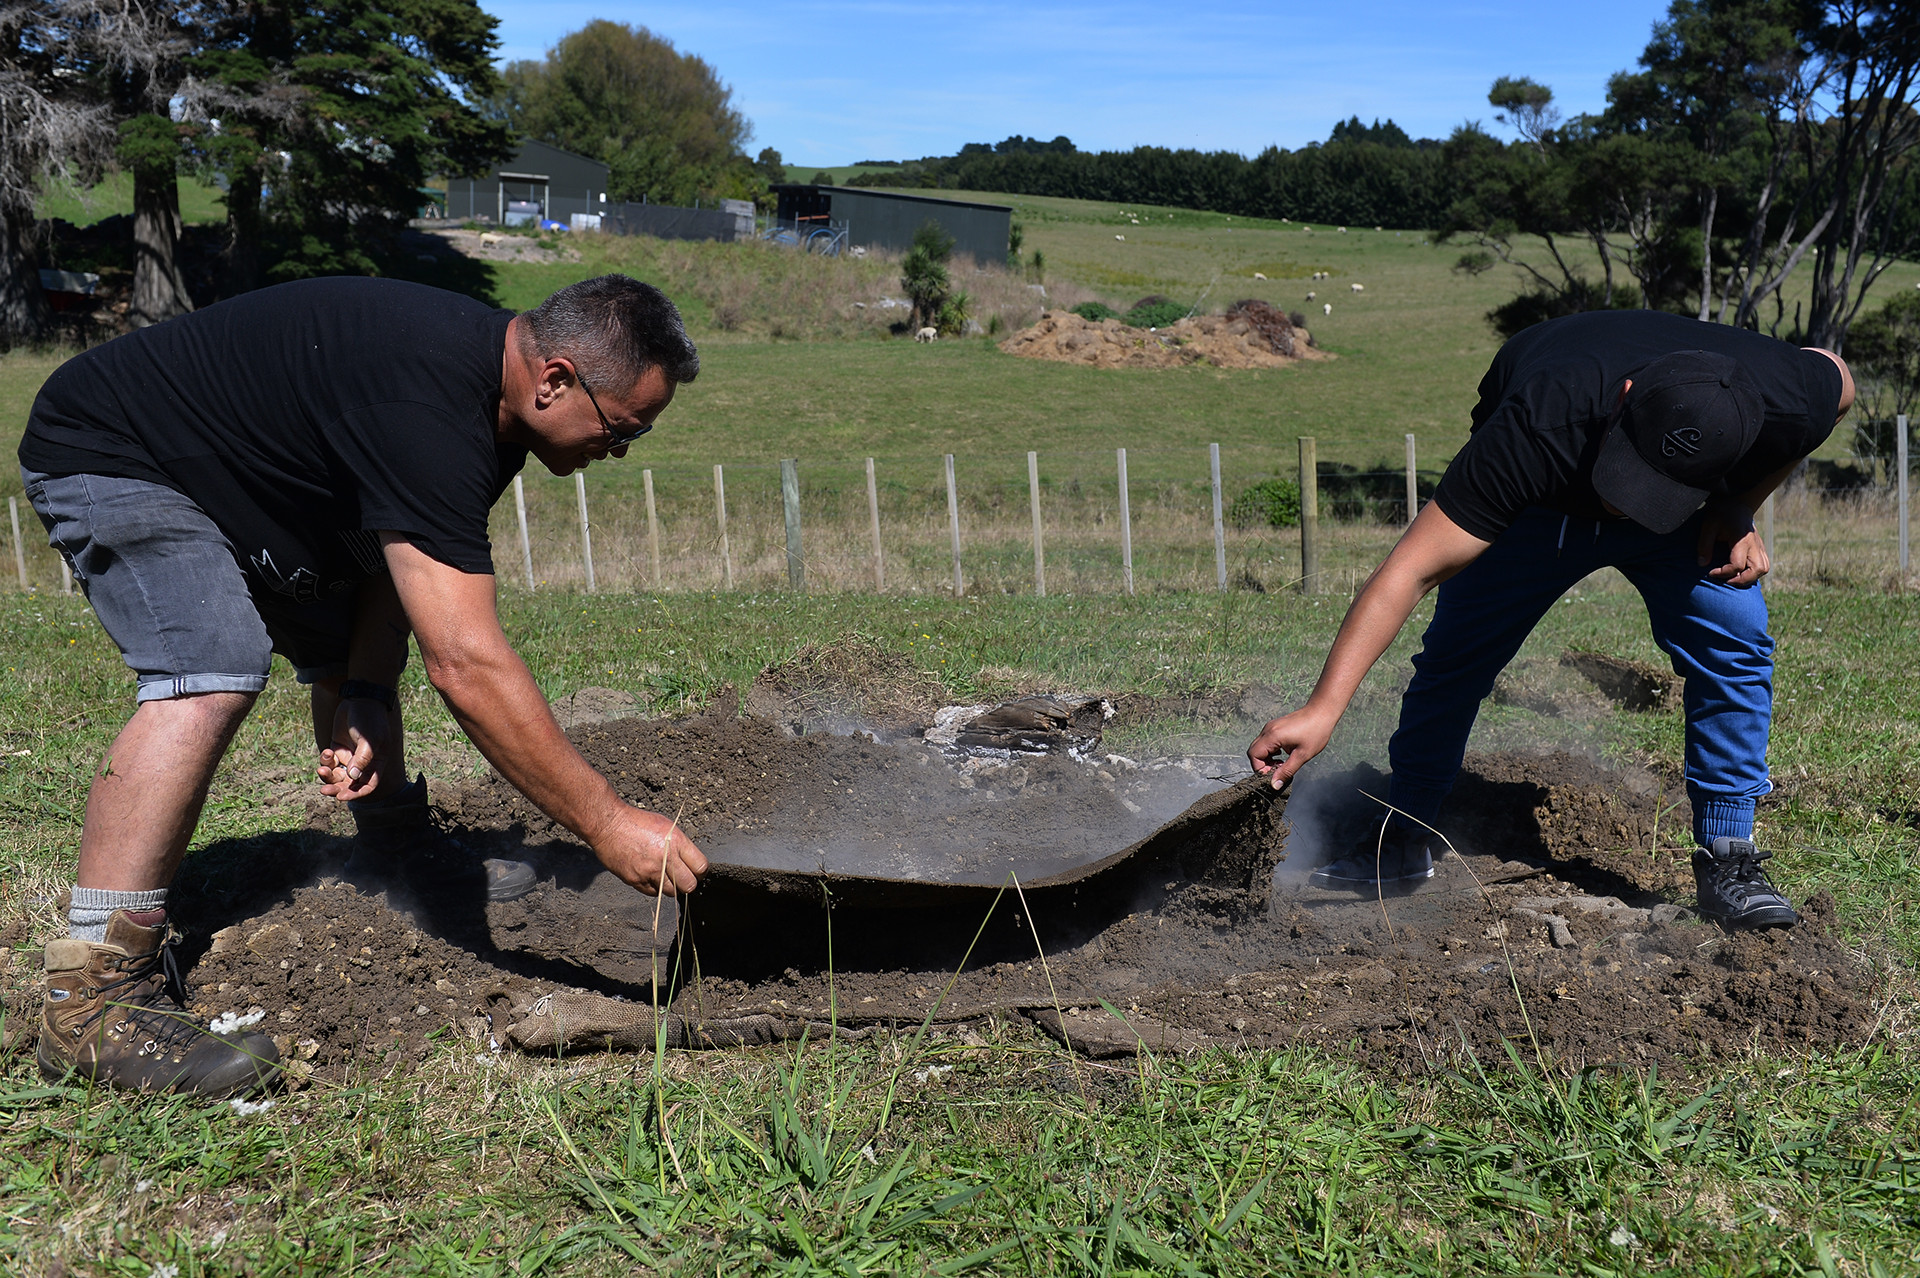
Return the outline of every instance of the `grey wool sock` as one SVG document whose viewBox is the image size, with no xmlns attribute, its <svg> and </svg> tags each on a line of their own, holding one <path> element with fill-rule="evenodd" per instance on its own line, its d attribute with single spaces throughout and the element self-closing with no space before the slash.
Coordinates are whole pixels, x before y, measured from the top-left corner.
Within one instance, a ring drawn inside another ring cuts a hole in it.
<svg viewBox="0 0 1920 1278">
<path fill-rule="evenodd" d="M 122 910 L 132 913 L 166 908 L 168 893 L 166 888 L 143 891 L 119 891 L 73 887 L 68 914 L 71 938 L 97 943 L 104 941 L 108 921 L 113 911 Z"/>
</svg>

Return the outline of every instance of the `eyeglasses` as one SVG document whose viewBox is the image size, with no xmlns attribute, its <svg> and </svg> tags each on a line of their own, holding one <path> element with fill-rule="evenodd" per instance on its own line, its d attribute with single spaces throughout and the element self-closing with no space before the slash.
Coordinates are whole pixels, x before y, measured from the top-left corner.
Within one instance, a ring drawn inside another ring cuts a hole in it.
<svg viewBox="0 0 1920 1278">
<path fill-rule="evenodd" d="M 584 376 L 576 366 L 574 372 L 577 380 L 588 396 L 604 429 L 610 438 L 609 448 L 617 448 L 627 446 L 651 431 L 653 423 L 645 423 L 626 433 L 616 431 L 607 419 Z"/>
</svg>

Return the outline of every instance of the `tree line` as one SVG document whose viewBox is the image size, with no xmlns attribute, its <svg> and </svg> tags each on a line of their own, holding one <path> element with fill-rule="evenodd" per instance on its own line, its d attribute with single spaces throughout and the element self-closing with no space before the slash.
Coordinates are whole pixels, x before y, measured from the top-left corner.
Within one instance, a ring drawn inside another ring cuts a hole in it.
<svg viewBox="0 0 1920 1278">
<path fill-rule="evenodd" d="M 1527 77 L 1503 77 L 1491 86 L 1488 102 L 1519 138 L 1504 142 L 1470 121 L 1444 139 L 1411 139 L 1394 124 L 1343 122 L 1325 144 L 1255 155 L 1148 147 L 1093 153 L 1018 137 L 862 174 L 856 184 L 981 190 L 1196 208 L 1264 218 L 1428 229 L 1464 247 L 1457 269 L 1474 273 L 1504 262 L 1524 281 L 1521 294 L 1488 317 L 1503 334 L 1552 316 L 1605 307 L 1659 307 L 1841 350 L 1873 284 L 1900 258 L 1920 255 L 1920 3 L 1915 0 L 1676 0 L 1654 29 L 1637 67 L 1611 77 L 1604 111 L 1563 120 L 1548 86 Z M 1786 283 L 1804 270 L 1810 298 L 1788 314 Z"/>
<path fill-rule="evenodd" d="M 1454 178 L 1435 143 L 1426 146 L 1353 136 L 1344 123 L 1328 143 L 1289 151 L 1272 146 L 1250 159 L 1236 152 L 1140 147 L 1125 151 L 1085 152 L 1062 137 L 1047 149 L 1023 146 L 1020 137 L 998 144 L 970 144 L 952 157 L 926 157 L 855 177 L 848 185 L 976 190 L 1203 209 L 1245 216 L 1338 224 L 1428 227 L 1439 225 L 1456 197 Z M 1389 121 L 1384 127 L 1405 140 L 1405 133 Z"/>
</svg>

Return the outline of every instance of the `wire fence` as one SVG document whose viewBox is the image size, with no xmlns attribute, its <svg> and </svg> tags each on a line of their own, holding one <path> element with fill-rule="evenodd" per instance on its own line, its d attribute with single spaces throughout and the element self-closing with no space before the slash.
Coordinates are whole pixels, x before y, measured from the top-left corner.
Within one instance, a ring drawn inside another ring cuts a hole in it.
<svg viewBox="0 0 1920 1278">
<path fill-rule="evenodd" d="M 606 466 L 560 479 L 532 472 L 516 480 L 490 516 L 496 571 L 503 582 L 537 591 L 784 591 L 970 595 L 1252 591 L 1350 594 L 1389 550 L 1409 518 L 1430 497 L 1443 469 L 1421 466 L 1417 438 L 1407 435 L 1404 454 L 1387 458 L 1378 442 L 1315 438 L 1270 445 L 1050 451 L 940 455 L 775 458 Z M 1821 586 L 1897 591 L 1912 588 L 1905 448 L 1871 483 L 1850 471 L 1834 483 L 1834 468 L 1809 469 L 1785 486 L 1757 516 L 1774 559 L 1769 588 Z M 10 498 L 12 562 L 21 589 L 70 590 L 68 566 L 46 546 L 34 514 Z"/>
<path fill-rule="evenodd" d="M 497 556 L 498 571 L 535 590 L 585 588 L 590 568 L 598 589 L 1008 594 L 1132 593 L 1231 589 L 1350 594 L 1388 551 L 1414 510 L 1428 500 L 1444 468 L 1421 467 L 1416 438 L 1407 436 L 1407 458 L 1385 459 L 1377 442 L 1314 439 L 1277 447 L 1197 447 L 845 458 L 806 457 L 655 466 L 630 479 L 527 477 L 521 486 L 527 554 Z M 1808 472 L 1788 483 L 1756 516 L 1773 554 L 1773 588 L 1821 585 L 1895 591 L 1913 585 L 1900 528 L 1911 520 L 1892 465 L 1885 483 L 1815 482 L 1824 472 Z M 518 509 L 511 493 L 495 514 L 495 546 L 521 545 Z"/>
</svg>

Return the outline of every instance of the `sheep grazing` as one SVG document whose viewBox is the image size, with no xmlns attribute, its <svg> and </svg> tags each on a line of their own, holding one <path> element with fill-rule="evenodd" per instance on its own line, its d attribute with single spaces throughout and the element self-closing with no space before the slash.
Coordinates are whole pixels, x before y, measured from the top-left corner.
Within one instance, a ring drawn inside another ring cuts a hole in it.
<svg viewBox="0 0 1920 1278">
<path fill-rule="evenodd" d="M 1316 291 L 1310 291 L 1305 295 L 1305 300 L 1310 302 L 1316 299 Z"/>
<path fill-rule="evenodd" d="M 936 328 L 930 326 L 919 329 L 914 336 L 915 342 L 930 343 L 937 340 L 939 334 Z"/>
<path fill-rule="evenodd" d="M 1365 291 L 1365 286 L 1361 283 L 1355 282 L 1350 285 L 1351 292 L 1359 293 Z"/>
<path fill-rule="evenodd" d="M 1116 234 L 1114 237 L 1116 241 L 1124 242 L 1125 238 L 1124 234 Z"/>
<path fill-rule="evenodd" d="M 1263 273 L 1255 271 L 1253 274 L 1252 278 L 1259 280 L 1265 280 L 1268 278 Z"/>
<path fill-rule="evenodd" d="M 1332 309 L 1330 302 L 1323 305 L 1323 311 L 1325 315 L 1330 316 Z"/>
</svg>

